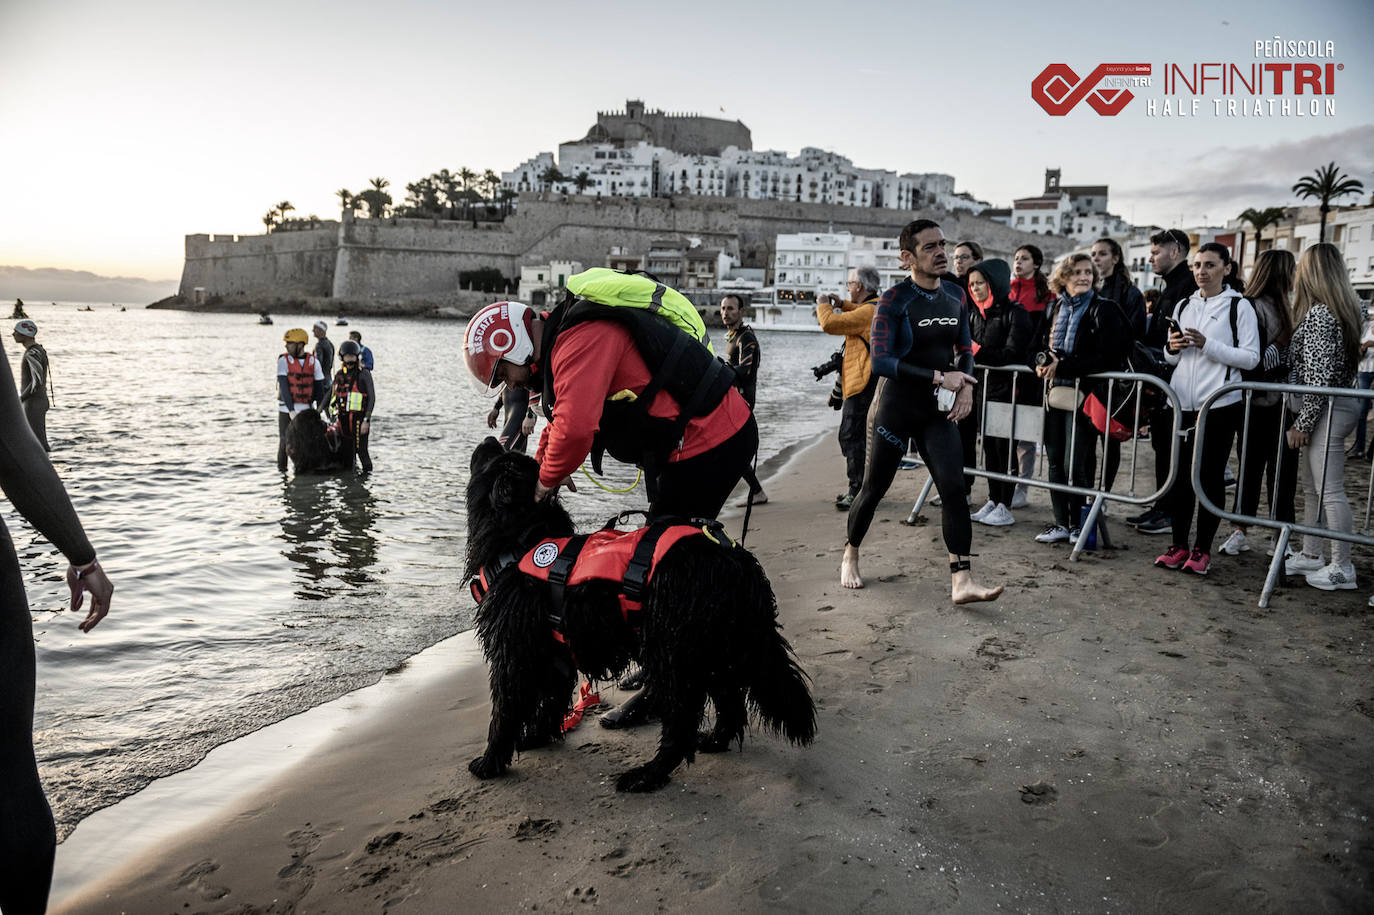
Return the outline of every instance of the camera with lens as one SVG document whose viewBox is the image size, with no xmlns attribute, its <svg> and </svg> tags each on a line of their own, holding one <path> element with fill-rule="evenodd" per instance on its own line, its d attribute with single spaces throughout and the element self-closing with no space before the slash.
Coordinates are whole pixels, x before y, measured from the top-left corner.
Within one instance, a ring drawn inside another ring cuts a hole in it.
<svg viewBox="0 0 1374 915">
<path fill-rule="evenodd" d="M 1045 350 L 1036 353 L 1034 356 L 1034 363 L 1037 367 L 1046 366 L 1052 363 L 1058 356 L 1051 350 Z"/>
<path fill-rule="evenodd" d="M 843 348 L 834 352 L 827 361 L 817 366 L 811 368 L 817 382 L 829 374 L 840 370 L 843 362 Z"/>
</svg>

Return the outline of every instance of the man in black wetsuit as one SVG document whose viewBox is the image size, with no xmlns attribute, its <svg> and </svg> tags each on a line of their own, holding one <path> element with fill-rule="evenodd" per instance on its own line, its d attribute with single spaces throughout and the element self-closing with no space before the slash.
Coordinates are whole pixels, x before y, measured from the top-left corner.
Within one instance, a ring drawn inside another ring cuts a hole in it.
<svg viewBox="0 0 1374 915">
<path fill-rule="evenodd" d="M 45 910 L 53 867 L 56 833 L 51 810 L 43 794 L 31 740 L 35 691 L 35 654 L 32 624 L 21 570 L 10 534 L 0 521 L 0 723 L 0 872 L 0 912 L 37 913 Z M 87 633 L 108 613 L 113 587 L 99 563 L 63 486 L 40 444 L 27 427 L 6 354 L 0 353 L 0 484 L 15 510 L 70 561 L 65 577 L 71 594 L 70 611 L 77 611 L 85 601 L 85 591 L 91 595 L 89 612 L 78 628 Z"/>
<path fill-rule="evenodd" d="M 935 222 L 920 218 L 905 226 L 899 238 L 899 258 L 911 276 L 885 292 L 878 303 L 871 334 L 872 371 L 880 377 L 869 416 L 870 437 L 864 482 L 848 516 L 848 537 L 841 569 L 841 583 L 846 588 L 863 588 L 859 567 L 859 548 L 877 507 L 892 482 L 908 440 L 913 438 L 942 498 L 942 529 L 949 555 L 952 599 L 956 604 L 996 599 L 1004 589 L 983 587 L 972 581 L 970 566 L 972 527 L 963 484 L 963 451 L 956 423 L 972 411 L 974 384 L 972 343 L 962 291 L 956 284 L 941 280 L 948 262 L 943 233 Z"/>
</svg>

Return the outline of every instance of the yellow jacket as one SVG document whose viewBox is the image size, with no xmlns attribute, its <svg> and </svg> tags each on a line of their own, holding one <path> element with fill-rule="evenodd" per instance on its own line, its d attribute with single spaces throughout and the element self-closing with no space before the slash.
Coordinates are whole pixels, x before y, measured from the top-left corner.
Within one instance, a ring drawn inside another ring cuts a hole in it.
<svg viewBox="0 0 1374 915">
<path fill-rule="evenodd" d="M 827 302 L 817 305 L 817 317 L 823 331 L 829 334 L 846 336 L 842 371 L 842 396 L 847 398 L 860 393 L 867 387 L 871 373 L 869 345 L 871 326 L 879 297 L 875 296 L 864 303 L 843 301 L 838 312 Z"/>
</svg>

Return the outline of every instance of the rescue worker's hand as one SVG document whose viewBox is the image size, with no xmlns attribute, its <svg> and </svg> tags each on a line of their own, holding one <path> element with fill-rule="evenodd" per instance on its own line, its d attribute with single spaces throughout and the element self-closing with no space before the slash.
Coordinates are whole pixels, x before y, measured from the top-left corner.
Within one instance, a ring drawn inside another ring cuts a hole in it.
<svg viewBox="0 0 1374 915">
<path fill-rule="evenodd" d="M 370 420 L 364 419 L 360 423 L 359 428 L 360 434 L 368 434 L 370 431 Z"/>
<path fill-rule="evenodd" d="M 488 428 L 496 428 L 502 404 L 499 400 L 492 408 L 487 415 L 486 420 Z"/>
<path fill-rule="evenodd" d="M 566 486 L 572 492 L 577 492 L 577 486 L 570 475 L 559 484 L 553 487 L 547 487 L 543 485 L 541 480 L 536 482 L 536 500 L 542 501 L 556 493 L 559 486 Z"/>
<path fill-rule="evenodd" d="M 525 420 L 522 421 L 521 430 L 522 435 L 528 436 L 533 433 L 536 423 L 535 417 L 527 416 Z"/>
</svg>

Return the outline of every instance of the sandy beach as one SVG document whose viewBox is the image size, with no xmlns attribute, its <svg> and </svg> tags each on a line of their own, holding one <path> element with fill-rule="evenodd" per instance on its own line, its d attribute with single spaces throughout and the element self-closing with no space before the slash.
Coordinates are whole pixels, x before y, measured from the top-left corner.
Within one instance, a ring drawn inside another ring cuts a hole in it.
<svg viewBox="0 0 1374 915">
<path fill-rule="evenodd" d="M 997 603 L 958 608 L 949 603 L 948 568 L 934 508 L 916 528 L 901 526 L 925 473 L 902 472 L 863 547 L 864 590 L 846 593 L 837 583 L 845 519 L 830 503 L 843 486 L 843 464 L 832 436 L 802 452 L 766 485 L 772 502 L 755 510 L 749 540 L 775 585 L 785 632 L 813 680 L 820 734 L 809 749 L 753 734 L 741 752 L 699 757 L 655 795 L 617 795 L 613 776 L 652 753 L 657 727 L 611 732 L 589 718 L 559 746 L 521 755 L 506 778 L 478 783 L 465 768 L 484 743 L 489 712 L 484 668 L 459 668 L 233 801 L 213 817 L 54 907 L 72 913 L 664 911 L 921 912 L 1353 912 L 1374 909 L 1374 805 L 1366 788 L 1374 755 L 1374 613 L 1364 607 L 1369 590 L 1323 593 L 1300 585 L 1279 591 L 1266 611 L 1255 607 L 1267 560 L 1262 551 L 1218 559 L 1206 579 L 1151 568 L 1161 540 L 1112 529 L 1122 548 L 1068 562 L 1068 548 L 1031 541 L 1050 516 L 1043 490 L 1010 528 L 975 527 L 975 574 L 1007 589 Z M 1370 557 L 1356 553 L 1360 581 L 1374 587 Z"/>
</svg>

